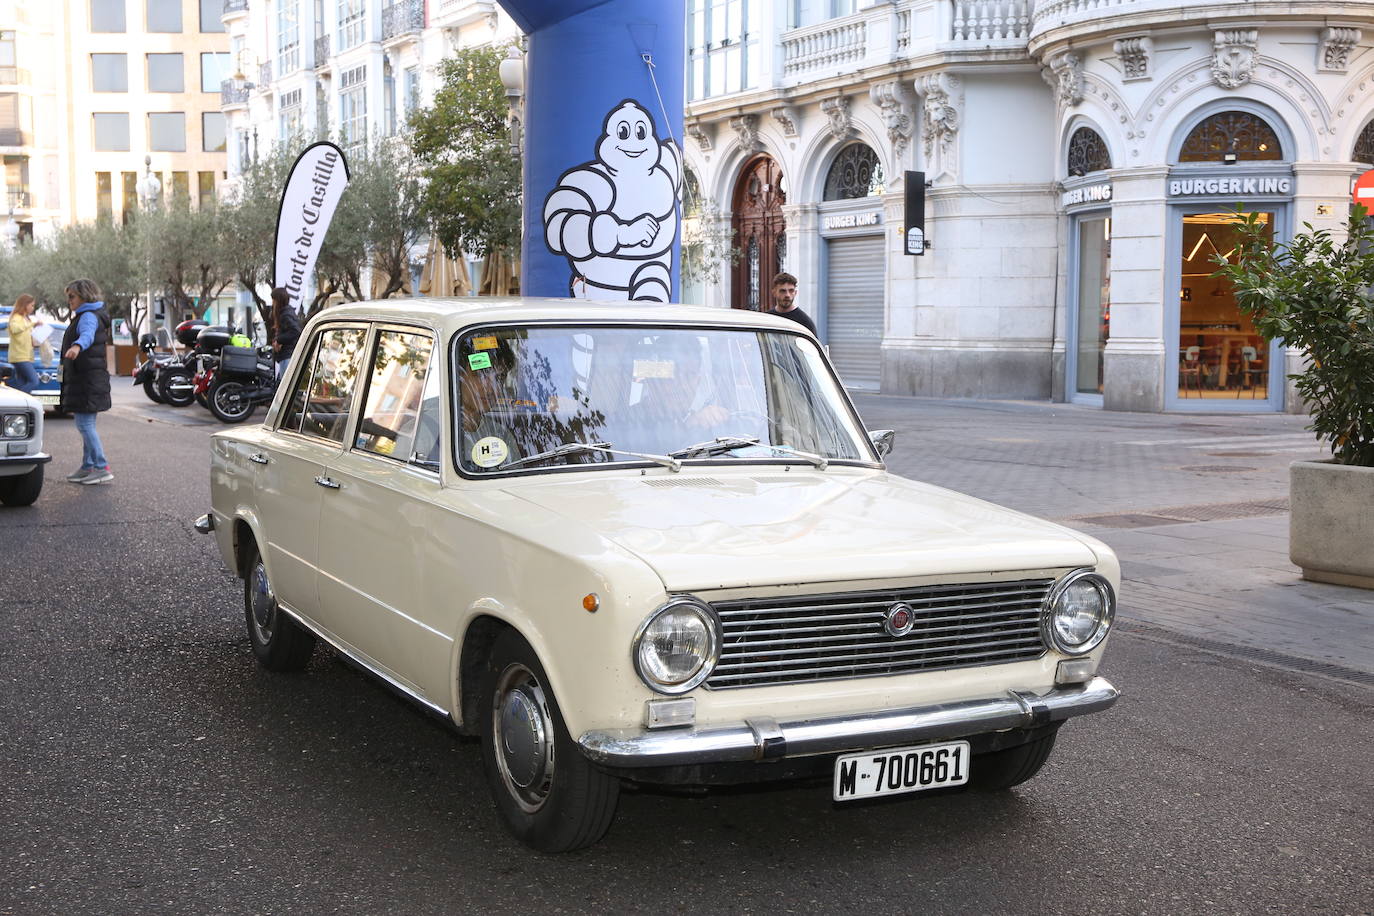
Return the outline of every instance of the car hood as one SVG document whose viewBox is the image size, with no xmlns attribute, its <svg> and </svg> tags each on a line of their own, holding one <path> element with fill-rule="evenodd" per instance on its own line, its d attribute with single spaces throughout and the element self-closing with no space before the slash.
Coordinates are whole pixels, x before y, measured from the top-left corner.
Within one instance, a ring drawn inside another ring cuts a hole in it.
<svg viewBox="0 0 1374 916">
<path fill-rule="evenodd" d="M 1065 528 L 961 494 L 876 471 L 832 466 L 828 471 L 780 467 L 686 470 L 679 474 L 635 476 L 560 475 L 536 482 L 526 478 L 507 493 L 586 527 L 650 564 L 670 590 L 692 590 L 1022 570 L 1094 565 L 1098 558 L 1084 541 Z"/>
</svg>

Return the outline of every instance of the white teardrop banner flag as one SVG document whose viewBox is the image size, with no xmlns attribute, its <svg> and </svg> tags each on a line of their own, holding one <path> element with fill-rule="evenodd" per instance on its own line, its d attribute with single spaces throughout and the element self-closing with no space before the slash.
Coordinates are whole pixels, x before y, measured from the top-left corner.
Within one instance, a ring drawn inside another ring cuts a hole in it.
<svg viewBox="0 0 1374 916">
<path fill-rule="evenodd" d="M 291 169 L 283 191 L 277 224 L 273 278 L 275 287 L 284 287 L 290 294 L 290 304 L 293 309 L 302 310 L 302 293 L 313 272 L 323 240 L 349 178 L 348 166 L 343 151 L 331 143 L 322 141 L 311 145 L 302 152 Z"/>
</svg>

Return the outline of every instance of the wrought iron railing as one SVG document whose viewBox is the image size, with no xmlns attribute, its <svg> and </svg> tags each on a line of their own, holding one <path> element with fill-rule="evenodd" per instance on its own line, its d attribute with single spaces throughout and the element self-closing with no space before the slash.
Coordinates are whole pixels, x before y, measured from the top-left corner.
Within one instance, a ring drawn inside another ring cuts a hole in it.
<svg viewBox="0 0 1374 916">
<path fill-rule="evenodd" d="M 247 103 L 248 95 L 252 85 L 246 82 L 231 80 L 226 80 L 221 83 L 221 107 L 233 105 L 243 105 Z"/>
<path fill-rule="evenodd" d="M 422 30 L 425 26 L 425 0 L 400 0 L 385 7 L 382 12 L 382 39 L 387 40 L 405 34 Z"/>
<path fill-rule="evenodd" d="M 26 188 L 12 188 L 8 190 L 8 202 L 10 209 L 28 209 L 31 205 L 30 191 Z"/>
</svg>

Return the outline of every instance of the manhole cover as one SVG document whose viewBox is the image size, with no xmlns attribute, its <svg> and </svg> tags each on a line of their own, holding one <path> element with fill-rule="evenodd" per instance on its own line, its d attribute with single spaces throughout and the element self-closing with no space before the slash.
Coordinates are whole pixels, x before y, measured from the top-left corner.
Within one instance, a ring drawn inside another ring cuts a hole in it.
<svg viewBox="0 0 1374 916">
<path fill-rule="evenodd" d="M 1202 473 L 1230 473 L 1252 471 L 1256 468 L 1245 466 L 1219 465 L 1200 465 L 1198 466 L 1184 466 L 1179 469 L 1183 470 Z"/>
<path fill-rule="evenodd" d="M 1227 452 L 1206 453 L 1209 457 L 1238 458 L 1247 458 L 1270 457 L 1274 454 L 1272 452 L 1254 451 L 1249 452 L 1241 451 Z"/>
</svg>

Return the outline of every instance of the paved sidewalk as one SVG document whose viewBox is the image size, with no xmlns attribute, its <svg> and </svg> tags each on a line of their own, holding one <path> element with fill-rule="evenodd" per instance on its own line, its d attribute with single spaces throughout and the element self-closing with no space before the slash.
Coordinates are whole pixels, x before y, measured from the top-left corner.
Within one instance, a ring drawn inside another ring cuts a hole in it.
<svg viewBox="0 0 1374 916">
<path fill-rule="evenodd" d="M 856 402 L 868 427 L 897 429 L 897 448 L 888 462 L 894 471 L 1064 523 L 1109 543 L 1123 561 L 1120 620 L 1138 632 L 1239 654 L 1261 662 L 1293 666 L 1374 685 L 1374 591 L 1306 582 L 1288 559 L 1288 464 L 1294 460 L 1328 456 L 1306 429 L 1306 416 L 1126 414 L 1079 406 L 1033 402 L 960 401 L 857 394 Z"/>
</svg>

